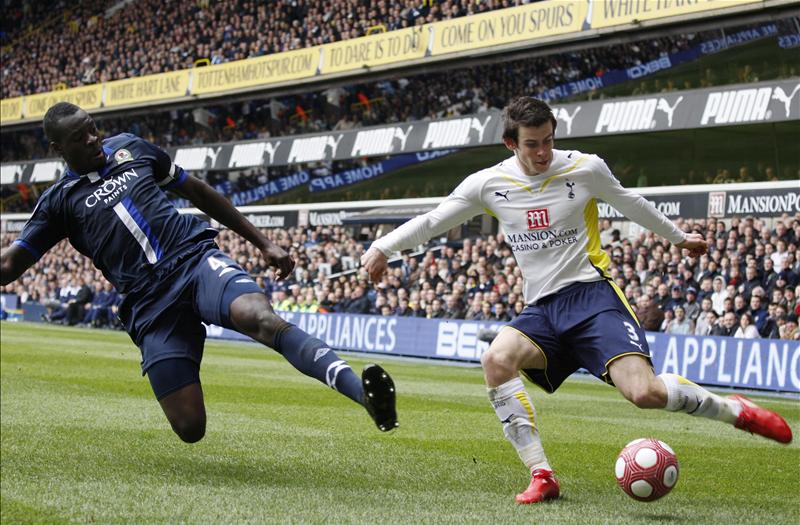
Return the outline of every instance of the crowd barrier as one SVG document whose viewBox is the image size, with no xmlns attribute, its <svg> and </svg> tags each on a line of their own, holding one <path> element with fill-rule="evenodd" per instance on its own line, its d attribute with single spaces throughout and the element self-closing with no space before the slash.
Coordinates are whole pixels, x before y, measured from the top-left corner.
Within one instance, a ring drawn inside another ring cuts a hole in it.
<svg viewBox="0 0 800 525">
<path fill-rule="evenodd" d="M 800 393 L 800 342 L 774 339 L 747 339 L 674 335 L 648 331 L 647 337 L 656 373 L 677 373 L 696 383 L 705 385 L 793 393 Z M 477 338 L 481 330 L 499 330 L 506 323 L 366 315 L 278 312 L 282 317 L 335 348 L 367 353 L 479 363 L 480 357 L 488 348 L 488 343 Z M 26 303 L 20 311 L 13 295 L 2 294 L 3 308 L 12 312 L 11 319 L 39 322 L 45 308 L 35 303 Z M 207 331 L 208 337 L 227 340 L 252 341 L 249 337 L 219 326 L 209 325 Z"/>
<path fill-rule="evenodd" d="M 647 337 L 656 373 L 677 373 L 699 384 L 714 386 L 800 393 L 800 342 L 774 339 L 746 339 L 673 335 L 648 331 Z M 498 330 L 505 323 L 345 314 L 317 314 L 293 312 L 280 312 L 281 316 L 333 347 L 360 352 L 412 357 L 451 360 L 478 363 L 482 353 L 488 349 L 488 343 L 477 339 L 481 329 Z M 207 327 L 208 337 L 238 340 L 250 340 L 236 332 L 213 325 Z"/>
</svg>

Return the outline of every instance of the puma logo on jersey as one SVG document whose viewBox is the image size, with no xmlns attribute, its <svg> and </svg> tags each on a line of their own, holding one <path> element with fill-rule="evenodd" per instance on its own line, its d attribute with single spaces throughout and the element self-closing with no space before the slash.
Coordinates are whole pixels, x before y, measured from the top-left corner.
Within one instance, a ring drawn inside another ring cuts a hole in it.
<svg viewBox="0 0 800 525">
<path fill-rule="evenodd" d="M 504 192 L 494 191 L 495 196 L 504 198 L 507 201 L 509 201 L 508 194 L 511 191 L 509 190 L 508 190 Z"/>
</svg>

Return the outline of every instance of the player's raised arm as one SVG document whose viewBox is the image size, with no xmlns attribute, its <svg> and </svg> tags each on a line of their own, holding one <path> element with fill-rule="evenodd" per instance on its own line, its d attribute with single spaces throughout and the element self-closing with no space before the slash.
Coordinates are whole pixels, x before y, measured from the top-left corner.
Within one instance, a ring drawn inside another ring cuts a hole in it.
<svg viewBox="0 0 800 525">
<path fill-rule="evenodd" d="M 276 268 L 278 278 L 286 278 L 294 268 L 295 264 L 286 251 L 273 243 L 240 213 L 227 199 L 217 192 L 209 185 L 198 178 L 187 175 L 182 184 L 173 190 L 188 199 L 199 209 L 214 219 L 228 227 L 243 237 L 261 250 L 268 264 Z"/>
<path fill-rule="evenodd" d="M 16 280 L 29 268 L 37 261 L 36 257 L 28 250 L 17 244 L 14 244 L 0 253 L 0 285 L 4 286 Z"/>
<path fill-rule="evenodd" d="M 388 267 L 388 256 L 393 252 L 410 248 L 426 242 L 436 235 L 443 233 L 475 216 L 482 211 L 479 199 L 477 174 L 468 178 L 450 195 L 433 210 L 425 214 L 410 220 L 385 236 L 373 242 L 361 259 L 361 264 L 368 272 L 371 280 L 376 283 L 382 278 Z"/>
</svg>

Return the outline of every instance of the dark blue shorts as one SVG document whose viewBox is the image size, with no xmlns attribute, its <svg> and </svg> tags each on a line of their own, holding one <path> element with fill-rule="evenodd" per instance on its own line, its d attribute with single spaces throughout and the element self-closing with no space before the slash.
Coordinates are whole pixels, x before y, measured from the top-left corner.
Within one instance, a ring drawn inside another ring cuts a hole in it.
<svg viewBox="0 0 800 525">
<path fill-rule="evenodd" d="M 545 358 L 544 370 L 526 369 L 522 371 L 526 377 L 549 393 L 554 392 L 570 374 L 582 368 L 609 384 L 613 384 L 608 374 L 608 364 L 619 357 L 632 354 L 644 356 L 650 363 L 650 354 L 644 331 L 621 291 L 608 280 L 586 283 L 576 283 L 525 308 L 521 314 L 509 323 L 510 327 L 519 331 L 541 350 Z"/>
<path fill-rule="evenodd" d="M 178 358 L 162 359 L 154 363 L 148 368 L 147 373 L 149 381 L 157 400 L 160 400 L 186 386 L 196 383 L 200 383 L 199 370 L 199 364 L 189 359 Z"/>
<path fill-rule="evenodd" d="M 208 243 L 207 249 L 199 249 L 183 257 L 156 276 L 153 288 L 126 301 L 120 311 L 120 317 L 132 339 L 140 349 L 142 357 L 141 365 L 143 374 L 155 363 L 166 359 L 179 358 L 188 359 L 198 364 L 201 362 L 206 334 L 204 323 L 235 329 L 229 318 L 230 305 L 238 296 L 249 293 L 263 293 L 263 291 L 245 271 L 212 243 Z"/>
</svg>

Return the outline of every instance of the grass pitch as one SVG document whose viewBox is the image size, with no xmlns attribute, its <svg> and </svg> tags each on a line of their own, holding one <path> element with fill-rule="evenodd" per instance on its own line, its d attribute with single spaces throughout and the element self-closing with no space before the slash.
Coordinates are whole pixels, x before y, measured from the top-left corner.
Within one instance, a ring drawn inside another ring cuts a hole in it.
<svg viewBox="0 0 800 525">
<path fill-rule="evenodd" d="M 656 411 L 641 411 L 628 404 L 612 389 L 596 381 L 572 380 L 551 397 L 531 386 L 545 447 L 562 483 L 562 500 L 537 506 L 516 506 L 512 495 L 526 487 L 528 479 L 488 403 L 479 369 L 377 359 L 393 374 L 399 393 L 400 429 L 388 435 L 377 431 L 362 408 L 297 372 L 277 354 L 254 345 L 209 342 L 206 347 L 202 375 L 209 419 L 206 438 L 196 445 L 184 444 L 173 434 L 138 367 L 139 353 L 125 334 L 29 324 L 2 323 L 1 523 L 425 523 L 725 523 L 800 523 L 800 446 L 776 444 L 715 422 Z M 656 436 L 675 448 L 681 467 L 678 485 L 664 500 L 648 504 L 635 502 L 620 491 L 612 475 L 616 455 L 629 440 L 645 436 Z M 797 435 L 800 430 L 800 404 L 797 399 L 760 398 L 760 402 L 786 416 Z M 367 361 L 351 358 L 357 369 Z"/>
</svg>

